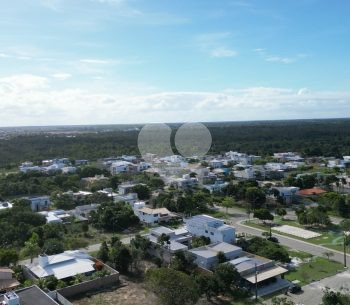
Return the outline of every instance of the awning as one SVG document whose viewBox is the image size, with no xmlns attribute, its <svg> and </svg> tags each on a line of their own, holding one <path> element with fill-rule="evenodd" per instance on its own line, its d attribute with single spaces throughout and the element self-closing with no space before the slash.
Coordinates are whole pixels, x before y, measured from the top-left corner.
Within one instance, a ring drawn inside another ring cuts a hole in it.
<svg viewBox="0 0 350 305">
<path fill-rule="evenodd" d="M 261 271 L 259 271 L 257 277 L 257 281 L 258 283 L 277 276 L 288 272 L 288 270 L 284 268 L 276 266 L 277 267 L 275 267 Z M 255 275 L 254 273 L 247 276 L 243 277 L 245 279 L 250 282 L 250 283 L 255 284 Z"/>
</svg>

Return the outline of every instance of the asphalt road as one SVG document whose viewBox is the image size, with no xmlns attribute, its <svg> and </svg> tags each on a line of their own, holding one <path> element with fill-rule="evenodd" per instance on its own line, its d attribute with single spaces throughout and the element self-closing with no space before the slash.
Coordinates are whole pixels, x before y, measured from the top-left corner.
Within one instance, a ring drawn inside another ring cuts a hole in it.
<svg viewBox="0 0 350 305">
<path fill-rule="evenodd" d="M 343 253 L 338 251 L 334 250 L 321 246 L 311 244 L 307 242 L 277 234 L 273 231 L 273 236 L 277 237 L 280 243 L 290 248 L 309 253 L 316 256 L 324 256 L 323 253 L 327 252 L 331 252 L 335 255 L 331 259 L 341 263 L 345 262 Z M 248 219 L 247 214 L 246 214 L 240 210 L 232 208 L 228 210 L 230 216 L 228 223 L 235 227 L 238 233 L 243 233 L 256 236 L 262 236 L 263 230 L 261 230 L 243 225 L 242 222 Z M 350 256 L 348 253 L 347 258 L 348 263 L 350 264 Z M 222 211 L 226 211 L 226 209 L 222 209 Z"/>
</svg>

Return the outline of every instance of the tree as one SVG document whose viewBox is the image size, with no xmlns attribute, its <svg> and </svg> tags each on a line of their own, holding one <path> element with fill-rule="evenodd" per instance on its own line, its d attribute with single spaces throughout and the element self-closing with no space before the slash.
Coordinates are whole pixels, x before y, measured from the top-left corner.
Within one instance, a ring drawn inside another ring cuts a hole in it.
<svg viewBox="0 0 350 305">
<path fill-rule="evenodd" d="M 139 199 L 142 200 L 146 200 L 150 198 L 150 190 L 146 185 L 138 184 L 139 185 L 135 185 L 132 189 L 133 192 L 137 193 Z"/>
<path fill-rule="evenodd" d="M 19 257 L 17 252 L 13 249 L 0 249 L 0 266 L 10 266 L 11 264 L 14 265 L 18 262 Z"/>
<path fill-rule="evenodd" d="M 274 217 L 267 209 L 263 209 L 263 208 L 254 211 L 254 217 L 260 219 L 258 220 L 262 220 L 264 223 L 268 220 L 271 221 L 275 218 Z"/>
<path fill-rule="evenodd" d="M 57 254 L 64 252 L 65 248 L 64 245 L 61 240 L 60 240 L 56 238 L 52 238 L 46 240 L 43 247 L 43 252 L 48 255 L 52 255 Z"/>
<path fill-rule="evenodd" d="M 343 293 L 330 290 L 331 289 L 327 288 L 324 291 L 324 295 L 322 299 L 323 305 L 349 305 L 350 303 L 350 295 L 348 294 Z"/>
<path fill-rule="evenodd" d="M 239 286 L 240 279 L 240 275 L 236 269 L 232 264 L 224 263 L 225 264 L 220 264 L 215 268 L 214 273 L 215 276 L 219 285 L 219 288 L 222 293 L 226 294 L 230 292 L 235 287 Z"/>
<path fill-rule="evenodd" d="M 39 255 L 41 251 L 41 249 L 39 246 L 39 238 L 38 234 L 34 233 L 32 233 L 32 235 L 30 239 L 26 242 L 25 241 L 25 245 L 21 252 L 22 256 L 29 256 L 31 260 L 31 264 L 33 262 L 33 258 Z"/>
<path fill-rule="evenodd" d="M 204 294 L 209 302 L 212 297 L 213 297 L 219 294 L 219 290 L 220 290 L 218 281 L 215 275 L 213 274 L 200 274 L 195 277 L 195 279 L 199 287 L 201 294 Z"/>
<path fill-rule="evenodd" d="M 233 208 L 235 203 L 235 202 L 234 198 L 230 197 L 225 197 L 221 204 L 221 206 L 226 208 L 226 213 L 228 216 L 228 210 L 229 208 Z"/>
<path fill-rule="evenodd" d="M 192 247 L 195 248 L 201 247 L 207 245 L 211 244 L 209 243 L 211 242 L 209 237 L 202 236 L 196 237 L 195 235 L 192 239 L 191 244 L 192 242 Z"/>
<path fill-rule="evenodd" d="M 266 202 L 266 196 L 265 194 L 260 188 L 256 187 L 248 187 L 245 192 L 245 196 L 248 201 L 252 206 L 254 209 L 259 208 Z"/>
<path fill-rule="evenodd" d="M 219 264 L 221 264 L 227 262 L 227 259 L 225 255 L 222 251 L 220 251 L 217 253 L 217 257 L 216 255 Z"/>
<path fill-rule="evenodd" d="M 286 214 L 287 216 L 287 211 L 283 208 L 279 208 L 277 209 L 276 210 L 276 214 L 281 217 L 282 217 L 282 220 Z"/>
<path fill-rule="evenodd" d="M 182 272 L 169 268 L 158 268 L 156 269 L 149 269 L 146 274 L 146 281 L 147 287 L 157 295 L 162 305 L 180 305 L 178 304 L 189 305 L 195 304 L 198 300 L 200 295 L 200 291 L 198 286 L 194 279 L 186 274 Z"/>
<path fill-rule="evenodd" d="M 103 241 L 97 254 L 97 258 L 101 260 L 101 261 L 105 263 L 106 262 L 108 261 L 109 257 L 109 249 L 107 243 L 104 241 Z"/>
<path fill-rule="evenodd" d="M 132 256 L 130 251 L 128 247 L 124 245 L 122 245 L 118 247 L 113 247 L 110 252 L 110 260 L 113 264 L 115 269 L 120 272 L 123 273 L 127 273 L 131 264 L 132 264 Z"/>
</svg>

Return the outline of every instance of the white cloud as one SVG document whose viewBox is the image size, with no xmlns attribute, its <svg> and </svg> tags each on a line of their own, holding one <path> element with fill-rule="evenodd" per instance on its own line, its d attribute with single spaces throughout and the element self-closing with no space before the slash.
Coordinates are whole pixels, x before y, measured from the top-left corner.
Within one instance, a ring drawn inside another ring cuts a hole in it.
<svg viewBox="0 0 350 305">
<path fill-rule="evenodd" d="M 56 74 L 52 74 L 51 76 L 56 79 L 61 80 L 66 80 L 72 77 L 72 75 L 68 73 L 54 73 Z"/>
<path fill-rule="evenodd" d="M 211 51 L 211 55 L 214 57 L 233 57 L 238 55 L 239 54 L 235 51 L 224 47 L 220 47 Z"/>
<path fill-rule="evenodd" d="M 302 58 L 304 58 L 307 56 L 303 54 L 297 54 L 297 55 L 292 57 L 278 56 L 270 54 L 269 53 L 266 48 L 257 48 L 253 50 L 253 51 L 259 54 L 265 61 L 270 62 L 274 62 L 286 64 L 290 64 L 295 62 Z"/>
<path fill-rule="evenodd" d="M 107 60 L 95 59 L 81 59 L 80 61 L 81 63 L 94 64 L 107 64 L 111 62 Z"/>
<path fill-rule="evenodd" d="M 296 90 L 288 88 L 257 87 L 238 89 L 231 89 L 221 92 L 155 92 L 151 94 L 143 94 L 134 95 L 120 91 L 107 94 L 105 90 L 101 91 L 91 89 L 85 90 L 78 88 L 67 88 L 59 91 L 53 88 L 47 78 L 33 75 L 16 75 L 0 78 L 0 125 L 6 126 L 23 125 L 118 123 L 153 122 L 200 121 L 251 120 L 314 118 L 339 117 L 350 116 L 350 92 L 334 91 L 309 91 L 305 89 Z"/>
</svg>

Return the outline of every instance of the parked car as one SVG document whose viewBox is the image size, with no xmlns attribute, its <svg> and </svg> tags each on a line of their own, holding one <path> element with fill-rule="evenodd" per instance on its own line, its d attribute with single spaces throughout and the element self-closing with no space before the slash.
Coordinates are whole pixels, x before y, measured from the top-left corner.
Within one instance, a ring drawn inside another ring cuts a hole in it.
<svg viewBox="0 0 350 305">
<path fill-rule="evenodd" d="M 296 294 L 302 292 L 302 289 L 300 285 L 296 284 L 293 284 L 289 287 L 288 292 L 289 292 L 293 294 Z"/>
</svg>

